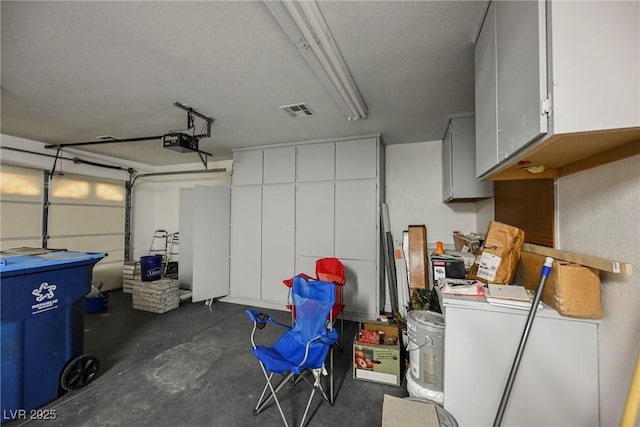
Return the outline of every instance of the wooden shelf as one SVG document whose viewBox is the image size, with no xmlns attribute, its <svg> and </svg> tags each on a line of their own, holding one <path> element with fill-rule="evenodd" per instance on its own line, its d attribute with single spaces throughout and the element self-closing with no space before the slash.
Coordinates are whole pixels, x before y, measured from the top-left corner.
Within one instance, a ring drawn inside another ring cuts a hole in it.
<svg viewBox="0 0 640 427">
<path fill-rule="evenodd" d="M 544 256 L 552 257 L 559 260 L 575 263 L 600 270 L 618 274 L 622 274 L 631 275 L 633 270 L 632 264 L 618 261 L 595 257 L 568 252 L 528 243 L 524 243 L 522 250 Z"/>
<path fill-rule="evenodd" d="M 493 181 L 547 178 L 555 178 L 567 175 L 640 154 L 640 127 L 631 128 L 553 135 L 548 138 L 530 146 L 482 176 L 481 179 Z M 542 166 L 541 171 L 530 171 L 531 168 Z"/>
</svg>

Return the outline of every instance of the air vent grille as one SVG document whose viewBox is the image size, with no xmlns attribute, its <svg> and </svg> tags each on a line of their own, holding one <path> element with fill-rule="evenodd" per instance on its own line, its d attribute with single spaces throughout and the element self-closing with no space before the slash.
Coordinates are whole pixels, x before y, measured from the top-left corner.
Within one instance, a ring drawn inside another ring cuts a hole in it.
<svg viewBox="0 0 640 427">
<path fill-rule="evenodd" d="M 289 115 L 294 118 L 300 118 L 309 117 L 314 114 L 312 110 L 304 103 L 297 103 L 299 104 L 294 104 L 282 106 L 277 107 Z"/>
</svg>

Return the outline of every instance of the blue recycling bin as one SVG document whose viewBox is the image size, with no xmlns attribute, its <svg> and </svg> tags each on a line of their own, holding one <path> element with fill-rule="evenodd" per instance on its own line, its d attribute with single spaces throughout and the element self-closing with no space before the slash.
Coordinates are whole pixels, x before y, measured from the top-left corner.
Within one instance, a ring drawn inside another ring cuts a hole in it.
<svg viewBox="0 0 640 427">
<path fill-rule="evenodd" d="M 84 338 L 84 297 L 90 292 L 93 266 L 104 257 L 105 253 L 86 253 L 66 251 L 55 251 L 36 255 L 0 256 L 0 301 L 1 305 L 0 342 L 1 406 L 3 422 L 16 418 L 57 398 L 63 390 L 78 388 L 94 378 L 97 371 L 97 359 L 83 354 Z"/>
</svg>

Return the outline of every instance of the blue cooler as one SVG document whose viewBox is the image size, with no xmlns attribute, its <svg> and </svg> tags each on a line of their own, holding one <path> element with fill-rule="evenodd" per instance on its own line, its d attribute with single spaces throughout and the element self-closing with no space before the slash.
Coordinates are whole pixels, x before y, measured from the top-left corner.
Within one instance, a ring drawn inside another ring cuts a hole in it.
<svg viewBox="0 0 640 427">
<path fill-rule="evenodd" d="M 93 379 L 97 371 L 97 359 L 83 354 L 84 336 L 84 298 L 90 291 L 93 266 L 104 257 L 105 253 L 86 253 L 63 251 L 57 251 L 36 255 L 0 256 L 1 346 L 1 397 L 2 423 L 18 416 L 18 409 L 29 410 L 39 407 L 57 398 L 62 390 L 76 389 Z"/>
</svg>

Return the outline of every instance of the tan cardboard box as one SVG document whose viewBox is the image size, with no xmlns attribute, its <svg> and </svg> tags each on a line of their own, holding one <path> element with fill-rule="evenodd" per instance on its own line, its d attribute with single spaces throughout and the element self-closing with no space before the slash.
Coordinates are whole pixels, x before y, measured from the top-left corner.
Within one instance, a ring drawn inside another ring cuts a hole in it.
<svg viewBox="0 0 640 427">
<path fill-rule="evenodd" d="M 353 378 L 368 381 L 399 386 L 402 381 L 402 372 L 404 365 L 401 350 L 398 326 L 384 323 L 374 322 L 365 322 L 360 324 L 360 329 L 372 331 L 382 331 L 383 339 L 389 341 L 395 337 L 395 344 L 377 344 L 361 343 L 358 339 L 359 333 L 356 334 L 353 344 Z"/>
<path fill-rule="evenodd" d="M 504 284 L 510 284 L 516 272 L 524 242 L 525 234 L 523 230 L 500 222 L 490 221 L 480 256 L 478 256 L 467 277 L 468 279 L 479 280 L 485 283 Z"/>
<path fill-rule="evenodd" d="M 554 308 L 562 315 L 580 318 L 591 318 L 598 319 L 602 318 L 602 308 L 600 282 L 598 271 L 581 265 L 562 261 L 554 261 L 550 274 L 545 283 L 541 299 L 547 304 Z M 541 272 L 545 257 L 541 255 L 523 251 L 521 256 L 521 260 L 516 275 L 516 283 L 536 291 L 539 284 Z"/>
</svg>

